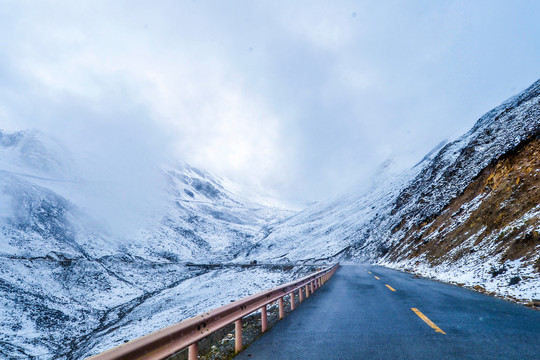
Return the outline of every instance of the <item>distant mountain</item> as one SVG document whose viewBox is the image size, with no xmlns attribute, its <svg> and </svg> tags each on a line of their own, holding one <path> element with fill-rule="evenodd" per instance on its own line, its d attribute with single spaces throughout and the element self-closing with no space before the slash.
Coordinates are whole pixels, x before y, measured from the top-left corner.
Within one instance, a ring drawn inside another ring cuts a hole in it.
<svg viewBox="0 0 540 360">
<path fill-rule="evenodd" d="M 540 297 L 540 179 L 540 80 L 527 89 L 482 116 L 470 131 L 457 140 L 440 146 L 426 156 L 419 164 L 404 173 L 389 175 L 377 175 L 371 186 L 328 203 L 315 205 L 270 228 L 244 256 L 265 258 L 271 260 L 298 260 L 313 261 L 326 259 L 375 262 L 470 286 L 523 300 Z"/>
<path fill-rule="evenodd" d="M 102 184 L 89 184 L 89 180 L 82 177 L 84 166 L 71 158 L 64 146 L 47 135 L 33 131 L 23 131 L 14 133 L 0 132 L 0 281 L 0 358 L 19 359 L 80 359 L 97 347 L 104 349 L 206 310 L 245 293 L 246 284 L 233 284 L 218 294 L 200 295 L 205 288 L 214 286 L 233 276 L 230 271 L 218 273 L 186 267 L 186 262 L 221 262 L 229 260 L 252 245 L 253 240 L 268 223 L 292 215 L 289 211 L 265 206 L 250 200 L 238 190 L 238 186 L 182 163 L 165 164 L 161 173 L 164 186 L 160 204 L 150 216 L 131 222 L 129 234 L 120 237 L 105 224 L 87 212 L 91 201 L 105 201 L 114 195 Z M 256 275 L 269 280 L 281 276 L 261 271 Z M 261 284 L 249 281 L 251 293 L 260 289 Z M 144 326 L 129 327 L 144 319 Z M 117 208 L 126 212 L 132 211 L 126 206 Z M 123 214 L 109 214 L 120 220 Z M 199 296 L 199 301 L 186 300 Z"/>
</svg>

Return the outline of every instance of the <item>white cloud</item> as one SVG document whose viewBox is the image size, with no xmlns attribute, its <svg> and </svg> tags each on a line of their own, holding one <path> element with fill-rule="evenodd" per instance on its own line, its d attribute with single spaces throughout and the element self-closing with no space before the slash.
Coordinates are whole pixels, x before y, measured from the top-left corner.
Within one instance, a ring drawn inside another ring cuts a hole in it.
<svg viewBox="0 0 540 360">
<path fill-rule="evenodd" d="M 287 29 L 288 36 L 301 42 L 307 42 L 319 50 L 332 52 L 341 50 L 351 42 L 355 40 L 357 33 L 354 29 L 354 25 L 356 11 L 352 11 L 357 9 L 360 4 L 348 1 L 341 2 L 337 7 L 335 3 L 324 2 L 302 1 L 298 1 L 287 5 L 282 4 L 272 9 L 276 12 L 276 16 L 283 28 Z"/>
<path fill-rule="evenodd" d="M 515 7 L 503 3 L 435 2 L 319 1 L 287 2 L 237 1 L 233 4 L 215 1 L 163 1 L 152 5 L 142 2 L 19 1 L 2 5 L 0 18 L 0 72 L 0 114 L 3 128 L 34 127 L 60 134 L 84 145 L 88 133 L 119 132 L 135 123 L 143 124 L 133 137 L 143 139 L 148 132 L 156 139 L 141 147 L 151 153 L 169 152 L 171 146 L 184 160 L 293 201 L 317 199 L 363 178 L 390 154 L 398 155 L 404 164 L 412 164 L 440 140 L 466 130 L 481 113 L 533 82 L 538 75 L 534 61 L 540 54 L 540 31 L 536 24 L 534 5 Z"/>
</svg>

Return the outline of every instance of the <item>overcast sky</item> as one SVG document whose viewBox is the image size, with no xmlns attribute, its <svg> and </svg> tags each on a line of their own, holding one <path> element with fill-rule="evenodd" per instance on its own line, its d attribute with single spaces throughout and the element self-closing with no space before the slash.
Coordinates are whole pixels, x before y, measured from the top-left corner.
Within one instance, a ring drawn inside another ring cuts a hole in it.
<svg viewBox="0 0 540 360">
<path fill-rule="evenodd" d="M 402 168 L 411 166 L 444 138 L 454 139 L 468 130 L 481 115 L 540 78 L 540 2 L 536 1 L 217 1 L 42 1 L 0 0 L 0 128 L 9 131 L 34 127 L 70 143 L 71 149 L 84 149 L 122 163 L 130 162 L 125 180 L 172 156 L 296 205 L 326 198 L 345 188 L 368 180 L 378 165 L 390 157 Z"/>
</svg>

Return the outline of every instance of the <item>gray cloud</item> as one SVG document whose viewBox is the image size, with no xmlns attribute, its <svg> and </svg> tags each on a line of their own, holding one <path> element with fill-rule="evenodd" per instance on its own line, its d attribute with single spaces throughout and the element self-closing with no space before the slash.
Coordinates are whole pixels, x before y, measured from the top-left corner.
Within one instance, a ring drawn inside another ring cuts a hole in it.
<svg viewBox="0 0 540 360">
<path fill-rule="evenodd" d="M 392 156 L 402 168 L 412 165 L 444 138 L 454 138 L 469 128 L 480 115 L 537 79 L 540 50 L 540 29 L 536 24 L 540 5 L 535 2 L 484 2 L 350 1 L 328 2 L 198 1 L 187 2 L 165 1 L 150 6 L 143 2 L 17 2 L 4 5 L 0 17 L 0 33 L 11 35 L 0 38 L 0 114 L 3 128 L 37 127 L 57 134 L 83 147 L 106 148 L 111 157 L 103 163 L 115 169 L 116 159 L 130 168 L 120 172 L 133 176 L 165 157 L 175 156 L 228 177 L 254 189 L 296 204 L 324 198 L 369 177 L 380 163 Z"/>
</svg>

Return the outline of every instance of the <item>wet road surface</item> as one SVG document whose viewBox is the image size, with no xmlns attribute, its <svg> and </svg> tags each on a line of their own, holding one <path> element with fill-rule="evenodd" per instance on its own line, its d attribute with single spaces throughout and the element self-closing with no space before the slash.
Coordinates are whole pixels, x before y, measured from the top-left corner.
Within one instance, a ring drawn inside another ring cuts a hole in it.
<svg viewBox="0 0 540 360">
<path fill-rule="evenodd" d="M 431 359 L 540 359 L 540 312 L 469 290 L 421 278 L 381 267 L 366 265 L 347 265 L 341 267 L 328 282 L 258 340 L 238 355 L 235 359 Z"/>
</svg>

